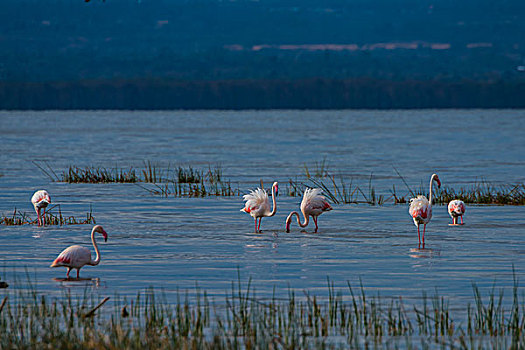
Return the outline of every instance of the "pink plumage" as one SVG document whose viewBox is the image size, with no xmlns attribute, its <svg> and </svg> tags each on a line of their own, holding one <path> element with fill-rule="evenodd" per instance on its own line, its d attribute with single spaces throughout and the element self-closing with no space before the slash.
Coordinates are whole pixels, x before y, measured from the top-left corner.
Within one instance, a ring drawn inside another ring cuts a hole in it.
<svg viewBox="0 0 525 350">
<path fill-rule="evenodd" d="M 272 186 L 272 195 L 273 209 L 271 209 L 267 192 L 265 190 L 258 188 L 255 190 L 250 191 L 250 193 L 243 196 L 243 200 L 246 202 L 243 209 L 239 210 L 250 214 L 255 220 L 255 233 L 260 232 L 260 228 L 261 222 L 263 217 L 270 217 L 275 215 L 277 209 L 276 204 L 276 198 L 275 198 L 278 193 L 278 183 L 274 182 Z M 259 219 L 259 223 L 257 226 L 257 219 Z"/>
<path fill-rule="evenodd" d="M 452 217 L 453 221 L 453 225 L 458 225 L 458 217 L 461 218 L 461 225 L 463 225 L 463 216 L 466 210 L 466 208 L 464 202 L 460 200 L 456 199 L 449 202 L 448 207 L 448 212 L 451 217 Z"/>
<path fill-rule="evenodd" d="M 77 269 L 77 278 L 79 278 L 79 269 L 86 265 L 96 266 L 100 263 L 101 257 L 95 239 L 95 232 L 102 234 L 106 242 L 108 236 L 104 229 L 99 224 L 93 227 L 91 234 L 91 239 L 96 253 L 96 257 L 93 261 L 91 258 L 91 251 L 83 246 L 75 245 L 69 247 L 62 251 L 49 267 L 67 267 L 67 279 L 69 276 L 71 269 Z"/>
<path fill-rule="evenodd" d="M 333 209 L 326 199 L 322 194 L 322 190 L 318 188 L 313 189 L 307 188 L 304 193 L 300 208 L 304 218 L 304 222 L 301 223 L 299 214 L 295 211 L 291 212 L 288 216 L 286 220 L 286 232 L 290 232 L 290 227 L 293 215 L 294 217 L 294 214 L 297 218 L 298 225 L 303 228 L 307 226 L 309 222 L 309 217 L 312 216 L 315 224 L 315 232 L 319 231 L 318 230 L 318 224 L 317 222 L 318 216 L 325 212 Z"/>
<path fill-rule="evenodd" d="M 38 226 L 45 225 L 45 221 L 42 218 L 40 211 L 43 209 L 43 216 L 45 216 L 45 210 L 47 207 L 51 202 L 50 196 L 49 195 L 47 191 L 43 190 L 39 190 L 34 193 L 31 199 L 31 201 L 34 207 L 37 214 L 38 220 Z"/>
<path fill-rule="evenodd" d="M 442 185 L 437 174 L 433 174 L 431 177 L 430 182 L 429 196 L 430 200 L 423 195 L 419 195 L 415 198 L 410 199 L 410 203 L 409 212 L 418 230 L 418 236 L 419 244 L 421 244 L 420 225 L 423 224 L 424 228 L 422 240 L 423 244 L 423 249 L 425 244 L 425 236 L 426 226 L 430 221 L 432 217 L 432 186 L 434 181 L 437 182 L 438 188 Z"/>
</svg>

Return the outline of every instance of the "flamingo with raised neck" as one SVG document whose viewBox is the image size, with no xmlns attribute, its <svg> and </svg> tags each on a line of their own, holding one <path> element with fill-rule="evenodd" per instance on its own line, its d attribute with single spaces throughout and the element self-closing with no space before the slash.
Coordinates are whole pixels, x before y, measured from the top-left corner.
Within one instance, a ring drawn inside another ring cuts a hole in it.
<svg viewBox="0 0 525 350">
<path fill-rule="evenodd" d="M 93 261 L 91 258 L 91 251 L 83 246 L 75 245 L 69 247 L 62 251 L 50 266 L 51 267 L 67 267 L 67 272 L 66 276 L 69 280 L 69 276 L 71 269 L 77 269 L 77 278 L 79 278 L 79 269 L 86 265 L 96 266 L 100 263 L 101 257 L 95 238 L 95 232 L 102 234 L 106 242 L 108 236 L 105 230 L 99 224 L 93 227 L 91 234 L 91 240 L 96 253 L 96 257 Z"/>
<path fill-rule="evenodd" d="M 421 244 L 420 227 L 421 223 L 424 225 L 423 236 L 422 235 L 423 249 L 425 245 L 425 236 L 426 224 L 428 224 L 432 217 L 432 198 L 433 182 L 435 181 L 440 189 L 441 183 L 437 174 L 432 174 L 430 181 L 429 196 L 430 200 L 423 195 L 419 195 L 415 198 L 410 199 L 409 214 L 412 216 L 414 224 L 415 224 L 418 230 L 418 236 L 419 244 Z"/>
<path fill-rule="evenodd" d="M 276 195 L 278 195 L 278 183 L 274 182 L 272 186 L 272 201 L 273 207 L 270 211 L 270 207 L 268 195 L 266 191 L 262 189 L 258 188 L 255 190 L 251 190 L 250 193 L 243 196 L 243 200 L 246 201 L 244 208 L 239 211 L 251 214 L 255 221 L 255 233 L 261 232 L 260 229 L 261 222 L 263 217 L 271 217 L 275 215 L 277 210 L 276 201 Z M 257 226 L 257 219 L 259 219 L 259 222 Z"/>
</svg>

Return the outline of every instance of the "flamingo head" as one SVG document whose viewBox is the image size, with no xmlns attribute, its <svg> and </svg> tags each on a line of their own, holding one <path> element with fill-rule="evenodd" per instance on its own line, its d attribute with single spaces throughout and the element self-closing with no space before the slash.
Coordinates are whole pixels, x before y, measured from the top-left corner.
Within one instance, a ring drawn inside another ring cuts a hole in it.
<svg viewBox="0 0 525 350">
<path fill-rule="evenodd" d="M 437 184 L 438 188 L 442 187 L 441 186 L 441 182 L 437 174 L 433 174 L 432 177 L 432 178 Z"/>
<path fill-rule="evenodd" d="M 93 229 L 94 233 L 95 232 L 101 233 L 104 238 L 106 243 L 107 241 L 108 236 L 106 232 L 101 225 L 96 225 Z"/>
<path fill-rule="evenodd" d="M 292 219 L 291 221 L 291 216 L 289 216 L 286 221 L 286 232 L 289 233 L 290 231 L 290 226 Z"/>
<path fill-rule="evenodd" d="M 278 193 L 278 182 L 274 182 L 272 187 L 274 188 L 274 192 L 277 197 Z"/>
<path fill-rule="evenodd" d="M 49 195 L 46 191 L 46 194 L 45 194 L 43 199 L 41 200 L 47 202 L 49 205 L 51 202 L 51 200 Z"/>
</svg>

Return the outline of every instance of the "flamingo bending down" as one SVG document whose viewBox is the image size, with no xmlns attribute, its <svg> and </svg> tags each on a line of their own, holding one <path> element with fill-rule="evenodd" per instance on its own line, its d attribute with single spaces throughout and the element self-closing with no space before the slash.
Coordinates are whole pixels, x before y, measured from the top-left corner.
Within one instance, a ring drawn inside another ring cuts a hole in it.
<svg viewBox="0 0 525 350">
<path fill-rule="evenodd" d="M 451 217 L 452 217 L 454 225 L 458 225 L 458 217 L 462 218 L 461 219 L 461 225 L 463 225 L 463 221 L 462 217 L 465 212 L 465 205 L 463 201 L 456 199 L 457 200 L 452 200 L 448 205 L 448 212 Z"/>
<path fill-rule="evenodd" d="M 42 208 L 43 210 L 43 216 L 45 216 L 45 209 L 51 202 L 50 196 L 49 195 L 47 191 L 43 190 L 40 190 L 35 192 L 31 199 L 31 201 L 34 207 L 38 217 L 38 226 L 44 225 L 45 227 L 45 222 L 42 218 L 40 212 Z"/>
<path fill-rule="evenodd" d="M 428 224 L 431 219 L 432 215 L 432 189 L 433 181 L 435 181 L 440 189 L 441 183 L 437 174 L 433 174 L 430 180 L 430 184 L 429 195 L 430 201 L 423 195 L 419 195 L 415 198 L 410 199 L 409 213 L 412 217 L 414 222 L 418 229 L 418 234 L 419 244 L 421 244 L 420 229 L 419 227 L 422 223 L 424 226 L 423 239 L 423 247 L 424 249 L 425 242 L 424 238 L 425 236 L 426 224 Z"/>
<path fill-rule="evenodd" d="M 95 232 L 101 233 L 106 241 L 108 236 L 104 229 L 99 224 L 93 227 L 91 234 L 91 238 L 96 254 L 95 260 L 91 260 L 91 254 L 90 250 L 82 246 L 76 245 L 71 246 L 62 251 L 50 266 L 51 267 L 66 267 L 68 268 L 66 276 L 68 279 L 71 269 L 77 269 L 77 278 L 79 278 L 79 270 L 85 265 L 97 266 L 100 262 L 101 258 L 95 239 Z"/>
<path fill-rule="evenodd" d="M 270 207 L 268 195 L 266 191 L 262 189 L 258 188 L 243 196 L 243 200 L 246 201 L 244 208 L 239 211 L 249 213 L 255 220 L 255 233 L 260 232 L 260 228 L 261 222 L 263 217 L 270 217 L 275 215 L 277 210 L 276 205 L 276 196 L 278 193 L 278 183 L 274 182 L 272 186 L 272 195 L 273 209 L 270 211 Z M 259 219 L 259 223 L 257 226 L 257 219 Z"/>
<path fill-rule="evenodd" d="M 312 216 L 315 224 L 315 232 L 317 233 L 318 229 L 318 225 L 317 220 L 318 216 L 324 212 L 329 211 L 333 209 L 329 203 L 327 202 L 325 197 L 321 195 L 322 190 L 318 188 L 313 189 L 307 188 L 304 193 L 300 208 L 304 218 L 304 223 L 301 223 L 299 213 L 295 211 L 291 212 L 288 216 L 286 220 L 286 232 L 290 232 L 290 225 L 294 214 L 297 218 L 297 222 L 299 226 L 303 228 L 307 226 L 309 222 L 309 216 Z"/>
</svg>

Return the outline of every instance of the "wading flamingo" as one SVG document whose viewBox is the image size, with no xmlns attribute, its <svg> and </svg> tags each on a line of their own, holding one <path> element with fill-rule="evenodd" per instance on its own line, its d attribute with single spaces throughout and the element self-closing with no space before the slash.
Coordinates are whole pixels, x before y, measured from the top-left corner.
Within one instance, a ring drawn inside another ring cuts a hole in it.
<svg viewBox="0 0 525 350">
<path fill-rule="evenodd" d="M 93 227 L 91 234 L 91 238 L 96 254 L 95 260 L 91 260 L 91 254 L 90 250 L 82 246 L 76 245 L 71 246 L 62 251 L 50 266 L 51 267 L 67 267 L 67 272 L 66 277 L 69 278 L 70 269 L 77 269 L 77 278 L 79 278 L 79 270 L 85 265 L 97 266 L 100 262 L 101 258 L 95 239 L 95 232 L 101 233 L 106 242 L 108 236 L 104 229 L 99 224 Z"/>
<path fill-rule="evenodd" d="M 45 227 L 45 222 L 40 213 L 41 209 L 43 209 L 43 216 L 45 216 L 45 209 L 51 202 L 50 196 L 49 195 L 47 191 L 43 190 L 40 190 L 35 192 L 31 199 L 31 201 L 34 207 L 38 217 L 38 226 L 44 225 Z"/>
<path fill-rule="evenodd" d="M 425 244 L 425 236 L 426 224 L 428 224 L 431 219 L 432 215 L 432 190 L 433 180 L 437 183 L 439 189 L 441 184 L 437 174 L 432 174 L 430 181 L 430 185 L 429 194 L 430 202 L 424 195 L 420 195 L 415 198 L 410 199 L 409 213 L 412 217 L 414 222 L 418 229 L 418 234 L 419 244 L 421 244 L 420 229 L 419 227 L 422 223 L 424 226 L 423 239 L 423 249 Z"/>
<path fill-rule="evenodd" d="M 276 205 L 276 196 L 278 193 L 278 183 L 274 182 L 272 186 L 272 195 L 273 209 L 270 211 L 270 207 L 268 195 L 266 191 L 262 189 L 258 188 L 243 196 L 243 200 L 246 201 L 244 208 L 239 211 L 249 213 L 255 220 L 255 233 L 260 232 L 260 228 L 261 222 L 263 217 L 271 217 L 275 215 L 277 210 Z M 259 219 L 259 223 L 257 226 L 257 219 Z"/>
<path fill-rule="evenodd" d="M 318 188 L 313 189 L 307 188 L 304 193 L 300 208 L 304 218 L 304 222 L 301 224 L 299 213 L 295 211 L 291 212 L 288 216 L 286 220 L 286 232 L 290 232 L 290 225 L 294 214 L 297 218 L 297 222 L 299 226 L 303 228 L 307 226 L 309 222 L 309 216 L 312 216 L 313 220 L 315 224 L 315 232 L 317 233 L 318 229 L 318 225 L 317 220 L 318 216 L 324 212 L 329 211 L 333 209 L 329 203 L 327 202 L 325 197 L 321 195 L 322 190 Z"/>
<path fill-rule="evenodd" d="M 461 219 L 461 225 L 463 225 L 463 221 L 462 217 L 465 212 L 465 205 L 463 201 L 456 199 L 457 200 L 452 200 L 448 205 L 448 212 L 451 217 L 452 217 L 453 221 L 453 225 L 458 225 L 458 217 L 462 218 Z"/>
</svg>

